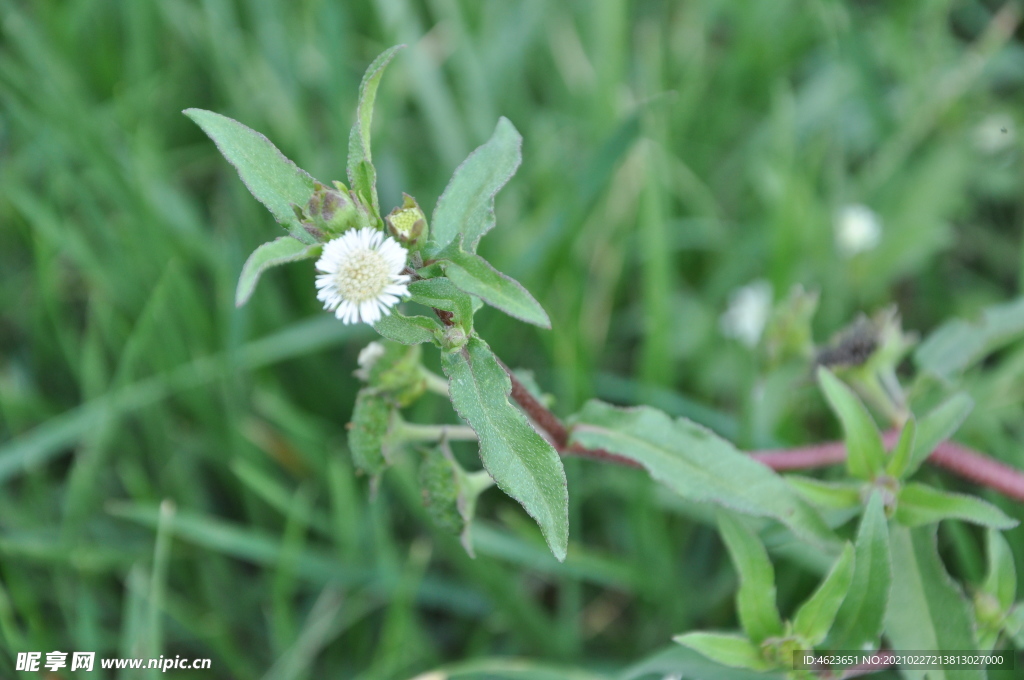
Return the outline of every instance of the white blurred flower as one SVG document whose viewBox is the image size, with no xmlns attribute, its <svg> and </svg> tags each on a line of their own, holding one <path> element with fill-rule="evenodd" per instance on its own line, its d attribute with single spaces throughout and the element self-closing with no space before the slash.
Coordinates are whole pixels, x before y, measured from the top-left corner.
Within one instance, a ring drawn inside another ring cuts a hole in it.
<svg viewBox="0 0 1024 680">
<path fill-rule="evenodd" d="M 764 280 L 759 279 L 731 293 L 727 310 L 721 316 L 719 322 L 721 331 L 725 336 L 736 339 L 749 347 L 753 347 L 757 345 L 771 312 L 773 293 L 771 284 Z"/>
<path fill-rule="evenodd" d="M 977 149 L 985 153 L 993 154 L 1015 144 L 1015 128 L 1013 118 L 1005 113 L 989 115 L 976 126 L 973 132 L 974 142 Z"/>
<path fill-rule="evenodd" d="M 354 376 L 365 382 L 369 380 L 369 373 L 377 362 L 385 353 L 385 347 L 380 341 L 372 341 L 360 351 L 357 360 L 359 368 L 354 372 Z"/>
<path fill-rule="evenodd" d="M 841 253 L 847 257 L 851 257 L 859 253 L 873 249 L 878 245 L 881 239 L 882 228 L 880 219 L 876 213 L 868 207 L 862 204 L 851 204 L 842 207 L 837 215 L 835 223 L 835 236 L 837 245 Z"/>
<path fill-rule="evenodd" d="M 393 239 L 375 229 L 367 227 L 348 231 L 324 245 L 322 254 L 316 264 L 316 269 L 322 273 L 316 277 L 317 296 L 328 310 L 334 311 L 336 316 L 345 323 L 374 323 L 390 313 L 390 308 L 399 302 L 400 297 L 408 295 L 409 276 L 401 274 L 407 263 L 407 251 Z"/>
</svg>

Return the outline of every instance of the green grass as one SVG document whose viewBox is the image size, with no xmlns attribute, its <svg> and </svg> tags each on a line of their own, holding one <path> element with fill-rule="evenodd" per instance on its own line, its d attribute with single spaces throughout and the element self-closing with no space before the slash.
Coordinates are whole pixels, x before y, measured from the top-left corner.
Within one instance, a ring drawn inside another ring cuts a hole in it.
<svg viewBox="0 0 1024 680">
<path fill-rule="evenodd" d="M 610 675 L 655 652 L 689 627 L 731 627 L 734 579 L 716 535 L 639 473 L 568 460 L 573 545 L 564 565 L 550 558 L 529 518 L 495 492 L 483 498 L 476 561 L 426 521 L 410 463 L 390 471 L 375 499 L 353 468 L 343 440 L 356 389 L 355 357 L 373 333 L 342 326 L 317 308 L 308 262 L 269 272 L 245 309 L 233 308 L 235 280 L 251 248 L 282 233 L 199 129 L 179 112 L 189 106 L 219 111 L 267 134 L 288 156 L 321 180 L 341 179 L 359 76 L 376 53 L 397 42 L 409 43 L 383 78 L 373 146 L 384 210 L 410 192 L 429 211 L 455 166 L 507 115 L 524 135 L 524 165 L 498 199 L 498 228 L 484 241 L 483 254 L 535 293 L 556 326 L 548 333 L 484 310 L 477 327 L 507 363 L 531 368 L 565 415 L 594 395 L 625 403 L 646 401 L 710 424 L 749 448 L 836 436 L 809 379 L 758 399 L 759 367 L 743 345 L 722 339 L 717 322 L 733 289 L 764 277 L 779 299 L 796 283 L 821 290 L 819 341 L 863 311 L 898 302 L 907 327 L 926 332 L 946 318 L 1021 294 L 1023 204 L 1020 136 L 1024 50 L 1019 29 L 992 20 L 997 4 L 975 0 L 885 3 L 824 0 L 641 2 L 330 1 L 0 2 L 0 676 L 13 677 L 17 651 L 94 650 L 102 655 L 211 657 L 216 678 L 407 678 L 443 663 L 513 656 Z M 1021 374 L 1024 356 L 1018 346 L 970 381 L 971 390 L 992 406 L 969 419 L 963 439 L 1024 468 Z M 851 201 L 869 204 L 885 223 L 881 246 L 851 261 L 837 254 L 830 226 L 836 209 Z M 978 534 L 957 528 L 944 536 L 951 569 L 978 578 Z M 779 589 L 784 614 L 818 579 L 793 562 Z M 1008 115 L 1007 147 L 988 152 L 977 147 L 977 126 Z M 442 401 L 419 404 L 409 419 L 454 418 Z M 1019 529 L 1008 534 L 1019 561 L 1024 539 Z"/>
</svg>

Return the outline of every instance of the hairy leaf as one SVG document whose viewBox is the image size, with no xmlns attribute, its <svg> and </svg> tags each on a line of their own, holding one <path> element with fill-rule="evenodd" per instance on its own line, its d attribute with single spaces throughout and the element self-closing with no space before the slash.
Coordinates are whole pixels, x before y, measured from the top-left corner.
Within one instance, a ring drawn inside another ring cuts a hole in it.
<svg viewBox="0 0 1024 680">
<path fill-rule="evenodd" d="M 947 573 L 938 554 L 936 542 L 936 526 L 911 529 L 895 525 L 891 529 L 891 540 L 894 578 L 892 592 L 885 620 L 887 637 L 895 651 L 916 650 L 976 650 L 974 626 L 966 601 L 959 588 Z M 904 678 L 919 680 L 982 680 L 986 673 L 980 669 L 937 669 L 925 671 L 903 669 Z"/>
<path fill-rule="evenodd" d="M 475 253 L 480 238 L 495 226 L 494 199 L 499 190 L 511 179 L 521 162 L 521 136 L 509 120 L 501 117 L 491 139 L 471 153 L 457 169 L 437 203 L 431 221 L 431 239 L 426 248 L 426 255 L 435 256 L 450 245 L 460 243 L 468 252 Z"/>
<path fill-rule="evenodd" d="M 973 400 L 964 392 L 958 392 L 950 397 L 930 412 L 919 421 L 912 454 L 900 478 L 908 477 L 918 470 L 921 465 L 941 442 L 948 440 L 958 429 L 972 409 L 974 404 Z"/>
<path fill-rule="evenodd" d="M 940 377 L 947 379 L 962 371 L 982 359 L 991 352 L 1008 343 L 1024 333 L 1024 297 L 1018 300 L 989 307 L 984 310 L 977 321 L 955 319 L 947 322 L 934 331 L 917 349 L 914 355 L 916 365 L 922 370 L 931 372 Z"/>
<path fill-rule="evenodd" d="M 818 367 L 818 379 L 828 401 L 842 423 L 848 452 L 847 459 L 847 467 L 851 475 L 863 479 L 871 479 L 884 468 L 885 452 L 880 432 L 864 405 L 851 390 L 825 367 Z"/>
<path fill-rule="evenodd" d="M 430 307 L 454 313 L 453 321 L 468 332 L 472 329 L 473 313 L 471 297 L 461 290 L 451 281 L 442 277 L 418 281 L 409 285 L 412 301 Z"/>
<path fill-rule="evenodd" d="M 986 539 L 986 547 L 988 570 L 986 578 L 980 589 L 995 598 L 999 605 L 1004 611 L 1008 611 L 1015 601 L 1017 580 L 1014 559 L 1009 544 L 999 531 L 992 529 L 988 529 Z"/>
<path fill-rule="evenodd" d="M 587 403 L 581 412 L 572 419 L 571 442 L 587 448 L 604 449 L 639 463 L 658 481 L 688 500 L 712 503 L 750 515 L 769 517 L 780 521 L 802 537 L 819 544 L 831 544 L 836 539 L 816 511 L 782 478 L 766 466 L 735 449 L 733 445 L 707 429 L 684 418 L 672 419 L 664 413 L 649 407 L 623 409 L 594 400 Z"/>
<path fill-rule="evenodd" d="M 877 649 L 877 643 L 882 631 L 883 621 L 892 582 L 892 568 L 887 525 L 881 494 L 877 492 L 872 495 L 862 516 L 855 544 L 855 560 L 852 580 L 848 593 L 836 615 L 835 623 L 828 637 L 828 645 L 834 649 Z"/>
<path fill-rule="evenodd" d="M 720 532 L 739 575 L 740 586 L 736 599 L 738 615 L 742 626 L 750 640 L 759 644 L 767 638 L 782 635 L 783 625 L 777 608 L 774 569 L 760 538 L 750 529 L 737 519 L 724 512 L 718 512 L 718 524 Z"/>
<path fill-rule="evenodd" d="M 709 659 L 727 666 L 762 671 L 770 671 L 771 667 L 761 656 L 759 647 L 742 635 L 702 632 L 692 632 L 673 637 L 674 641 L 698 652 Z"/>
<path fill-rule="evenodd" d="M 794 631 L 808 641 L 811 645 L 816 646 L 824 640 L 832 626 L 838 611 L 849 591 L 853 578 L 855 562 L 855 551 L 853 545 L 848 543 L 828 575 L 813 594 L 799 608 L 793 620 Z"/>
<path fill-rule="evenodd" d="M 985 526 L 1001 529 L 1008 529 L 1016 526 L 1018 521 L 1008 516 L 996 506 L 974 496 L 942 491 L 923 484 L 912 483 L 906 485 L 900 492 L 895 518 L 900 523 L 909 527 L 915 527 L 948 519 L 957 519 Z"/>
<path fill-rule="evenodd" d="M 372 116 L 377 92 L 384 70 L 396 54 L 405 45 L 398 45 L 387 50 L 381 54 L 369 65 L 360 84 L 356 118 L 349 137 L 348 162 L 348 178 L 353 190 L 365 201 L 369 201 L 375 217 L 379 220 L 380 210 L 376 189 L 376 173 L 372 164 L 371 143 L 371 130 Z"/>
<path fill-rule="evenodd" d="M 896 444 L 889 453 L 889 461 L 885 467 L 886 474 L 897 479 L 901 479 L 909 468 L 914 451 L 914 442 L 917 438 L 917 422 L 911 417 L 903 424 L 903 428 L 900 432 L 900 437 Z"/>
<path fill-rule="evenodd" d="M 384 337 L 403 344 L 410 345 L 434 341 L 436 334 L 442 332 L 441 325 L 433 319 L 423 316 L 414 316 L 408 317 L 394 311 L 390 314 L 383 317 L 374 324 L 374 329 Z"/>
<path fill-rule="evenodd" d="M 447 276 L 459 289 L 478 297 L 486 303 L 520 320 L 545 328 L 551 328 L 550 320 L 543 308 L 520 283 L 493 268 L 487 261 L 477 255 L 463 252 L 456 249 L 450 249 L 443 254 L 442 266 Z"/>
<path fill-rule="evenodd" d="M 292 206 L 305 206 L 313 194 L 315 179 L 288 159 L 263 135 L 228 117 L 205 110 L 191 108 L 184 111 L 214 141 L 222 155 L 235 167 L 244 183 L 255 198 L 265 205 L 277 221 L 286 227 L 294 238 L 311 245 L 316 240 L 300 225 Z"/>
<path fill-rule="evenodd" d="M 309 245 L 289 236 L 284 236 L 263 244 L 254 250 L 243 266 L 237 286 L 235 303 L 238 308 L 244 305 L 251 296 L 262 273 L 272 267 L 291 262 L 319 257 L 321 250 L 321 245 Z"/>
<path fill-rule="evenodd" d="M 540 527 L 548 544 L 556 558 L 561 561 L 566 557 L 568 538 L 568 501 L 565 473 L 559 456 L 553 447 L 532 428 L 524 416 L 508 399 L 511 389 L 511 381 L 486 344 L 478 338 L 472 338 L 461 351 L 442 354 L 442 366 L 449 379 L 450 396 L 457 412 L 476 431 L 480 445 L 480 455 L 485 468 L 502 490 L 520 503 Z"/>
</svg>

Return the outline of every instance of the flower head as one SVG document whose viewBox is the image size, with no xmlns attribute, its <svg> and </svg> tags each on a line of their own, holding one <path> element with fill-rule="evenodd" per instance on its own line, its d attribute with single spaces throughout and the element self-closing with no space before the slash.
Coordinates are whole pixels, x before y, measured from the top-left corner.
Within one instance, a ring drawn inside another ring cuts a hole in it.
<svg viewBox="0 0 1024 680">
<path fill-rule="evenodd" d="M 730 293 L 728 309 L 720 317 L 720 329 L 724 335 L 738 340 L 749 347 L 756 346 L 768 320 L 772 305 L 773 293 L 771 283 L 760 279 Z"/>
<path fill-rule="evenodd" d="M 399 302 L 400 297 L 408 295 L 409 276 L 401 274 L 407 263 L 407 250 L 392 239 L 374 228 L 361 228 L 348 231 L 324 245 L 322 255 L 316 263 L 316 269 L 321 272 L 316 278 L 317 296 L 328 310 L 334 311 L 336 316 L 345 323 L 374 323 L 390 313 L 390 308 Z"/>
<path fill-rule="evenodd" d="M 386 351 L 385 347 L 380 341 L 372 341 L 365 347 L 360 352 L 357 359 L 357 363 L 359 367 L 353 374 L 364 382 L 369 381 L 370 372 L 379 360 L 385 355 Z"/>
<path fill-rule="evenodd" d="M 881 222 L 877 214 L 867 206 L 860 204 L 845 205 L 839 212 L 835 224 L 835 231 L 838 248 L 844 256 L 849 257 L 875 248 L 881 240 Z"/>
</svg>

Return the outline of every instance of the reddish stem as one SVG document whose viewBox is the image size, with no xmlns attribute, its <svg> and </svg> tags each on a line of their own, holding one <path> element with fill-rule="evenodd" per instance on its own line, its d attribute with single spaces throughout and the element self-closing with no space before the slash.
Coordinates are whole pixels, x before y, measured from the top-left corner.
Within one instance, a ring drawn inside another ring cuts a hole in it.
<svg viewBox="0 0 1024 680">
<path fill-rule="evenodd" d="M 956 443 L 947 441 L 939 444 L 928 459 L 930 463 L 950 471 L 959 476 L 997 491 L 1013 499 L 1024 502 L 1024 472 Z M 511 396 L 523 409 L 539 428 L 546 432 L 559 453 L 566 456 L 575 456 L 637 468 L 643 467 L 626 457 L 601 449 L 589 449 L 576 445 L 569 445 L 569 434 L 563 423 L 548 409 L 535 398 L 505 365 L 498 360 L 508 374 L 512 385 Z M 846 451 L 844 442 L 830 442 L 809 446 L 752 452 L 750 456 L 778 472 L 816 468 L 841 463 L 846 459 Z M 887 448 L 893 446 L 898 439 L 899 431 L 888 431 L 882 436 Z"/>
</svg>

